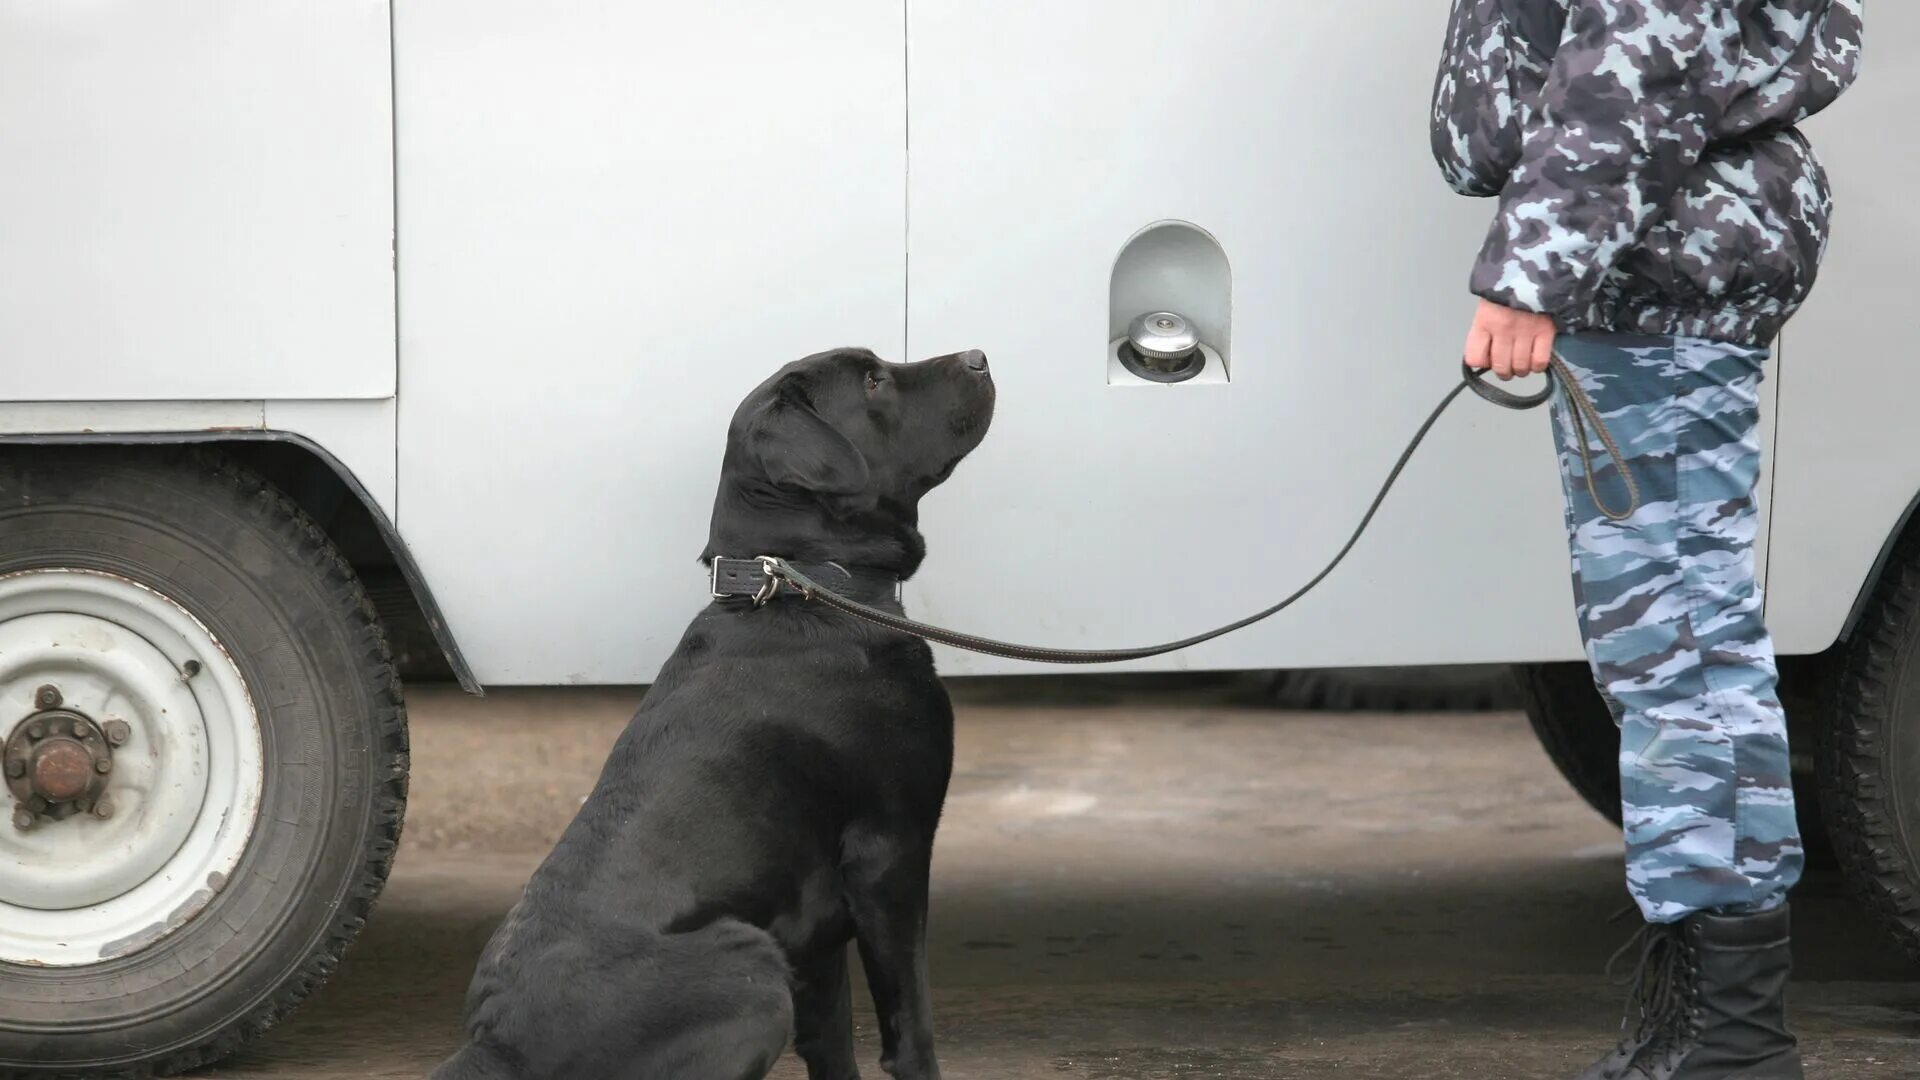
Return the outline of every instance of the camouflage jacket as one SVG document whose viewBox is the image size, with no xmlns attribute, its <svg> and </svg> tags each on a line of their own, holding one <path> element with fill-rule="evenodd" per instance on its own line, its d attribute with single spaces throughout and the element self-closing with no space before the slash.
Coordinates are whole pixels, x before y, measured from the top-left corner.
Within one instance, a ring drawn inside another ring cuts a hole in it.
<svg viewBox="0 0 1920 1080">
<path fill-rule="evenodd" d="M 1767 345 L 1810 290 L 1827 241 L 1830 201 L 1826 177 L 1796 124 L 1834 101 L 1857 76 L 1864 0 L 1455 0 L 1431 113 L 1434 152 L 1451 185 L 1462 194 L 1499 197 L 1498 213 L 1470 279 L 1473 293 L 1512 307 L 1552 314 L 1563 328 L 1671 334 Z"/>
</svg>

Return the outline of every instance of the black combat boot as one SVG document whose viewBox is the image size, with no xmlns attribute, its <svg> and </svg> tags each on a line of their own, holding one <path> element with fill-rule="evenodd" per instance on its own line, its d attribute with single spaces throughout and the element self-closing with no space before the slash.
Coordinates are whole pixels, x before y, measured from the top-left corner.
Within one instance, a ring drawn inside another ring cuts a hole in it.
<svg viewBox="0 0 1920 1080">
<path fill-rule="evenodd" d="M 1789 910 L 1785 904 L 1768 912 L 1746 915 L 1696 914 L 1674 924 L 1647 926 L 1621 1042 L 1581 1074 L 1576 1080 L 1804 1080 L 1796 1039 L 1786 1029 L 1784 1001 L 1790 966 Z"/>
</svg>

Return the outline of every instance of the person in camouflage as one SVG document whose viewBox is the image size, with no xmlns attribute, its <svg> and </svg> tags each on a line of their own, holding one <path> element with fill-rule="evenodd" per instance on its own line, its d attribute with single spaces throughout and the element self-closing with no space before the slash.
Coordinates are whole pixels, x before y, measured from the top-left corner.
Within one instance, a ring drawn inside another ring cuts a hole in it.
<svg viewBox="0 0 1920 1080">
<path fill-rule="evenodd" d="M 1803 866 L 1775 664 L 1753 569 L 1759 384 L 1771 341 L 1809 293 L 1828 240 L 1828 180 L 1797 124 L 1832 103 L 1854 81 L 1860 62 L 1863 0 L 1454 0 L 1432 106 L 1433 151 L 1449 183 L 1462 194 L 1498 198 L 1496 217 L 1469 281 L 1480 303 L 1466 342 L 1466 362 L 1507 378 L 1544 371 L 1556 351 L 1618 440 L 1641 499 L 1635 512 L 1615 521 L 1596 499 L 1624 504 L 1627 477 L 1605 466 L 1590 489 L 1582 471 L 1582 449 L 1607 460 L 1595 433 L 1578 425 L 1564 385 L 1554 400 L 1577 616 L 1596 682 L 1618 722 L 1628 888 L 1646 924 L 1628 1021 L 1616 1046 L 1581 1074 L 1582 1080 L 1769 1080 L 1803 1075 L 1783 1003 L 1790 962 L 1787 895 Z"/>
</svg>

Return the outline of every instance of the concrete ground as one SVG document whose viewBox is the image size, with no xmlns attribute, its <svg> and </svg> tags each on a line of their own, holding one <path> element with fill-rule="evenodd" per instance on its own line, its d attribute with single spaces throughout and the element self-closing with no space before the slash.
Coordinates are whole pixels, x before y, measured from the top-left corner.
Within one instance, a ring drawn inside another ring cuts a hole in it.
<svg viewBox="0 0 1920 1080">
<path fill-rule="evenodd" d="M 931 950 L 939 1047 L 948 1080 L 1276 1080 L 1300 1077 L 1568 1077 L 1611 1038 L 1623 992 L 1600 972 L 1632 925 L 1606 921 L 1623 906 L 1619 836 L 1564 786 L 1518 715 L 1360 716 L 1285 714 L 1240 707 L 1207 688 L 1121 693 L 1101 682 L 962 684 L 958 763 L 936 859 Z M 332 982 L 291 1019 L 206 1077 L 287 1079 L 420 1077 L 457 1042 L 463 991 L 479 948 L 589 787 L 639 693 L 603 691 L 499 692 L 477 701 L 434 688 L 411 691 L 415 776 L 405 840 L 393 879 L 367 930 Z M 1796 896 L 1799 973 L 1792 1000 L 1813 1077 L 1872 1080 L 1920 1074 L 1920 975 L 1827 879 L 1816 876 Z M 865 1076 L 880 1076 L 870 1011 L 857 990 Z M 773 1075 L 790 1080 L 805 1074 L 790 1055 Z"/>
</svg>

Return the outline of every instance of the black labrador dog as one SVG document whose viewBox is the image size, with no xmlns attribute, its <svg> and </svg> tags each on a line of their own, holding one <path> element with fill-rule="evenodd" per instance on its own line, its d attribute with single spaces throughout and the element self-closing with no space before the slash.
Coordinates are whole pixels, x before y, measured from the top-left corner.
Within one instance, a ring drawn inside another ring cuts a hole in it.
<svg viewBox="0 0 1920 1080">
<path fill-rule="evenodd" d="M 767 1074 L 792 1034 L 812 1080 L 857 1078 L 846 952 L 856 941 L 879 1017 L 884 1069 L 897 1078 L 935 1078 L 925 945 L 930 855 L 952 767 L 952 708 L 924 641 L 859 622 L 787 592 L 757 605 L 751 598 L 717 599 L 695 618 L 612 751 L 594 790 L 482 953 L 468 995 L 467 1043 L 433 1074 L 435 1080 L 753 1080 Z M 924 555 L 917 505 L 984 438 L 996 399 L 985 356 L 976 350 L 898 366 L 862 349 L 840 349 L 790 363 L 748 396 L 731 420 L 705 559 L 782 555 L 820 583 L 898 613 L 896 583 L 915 572 Z"/>
</svg>

